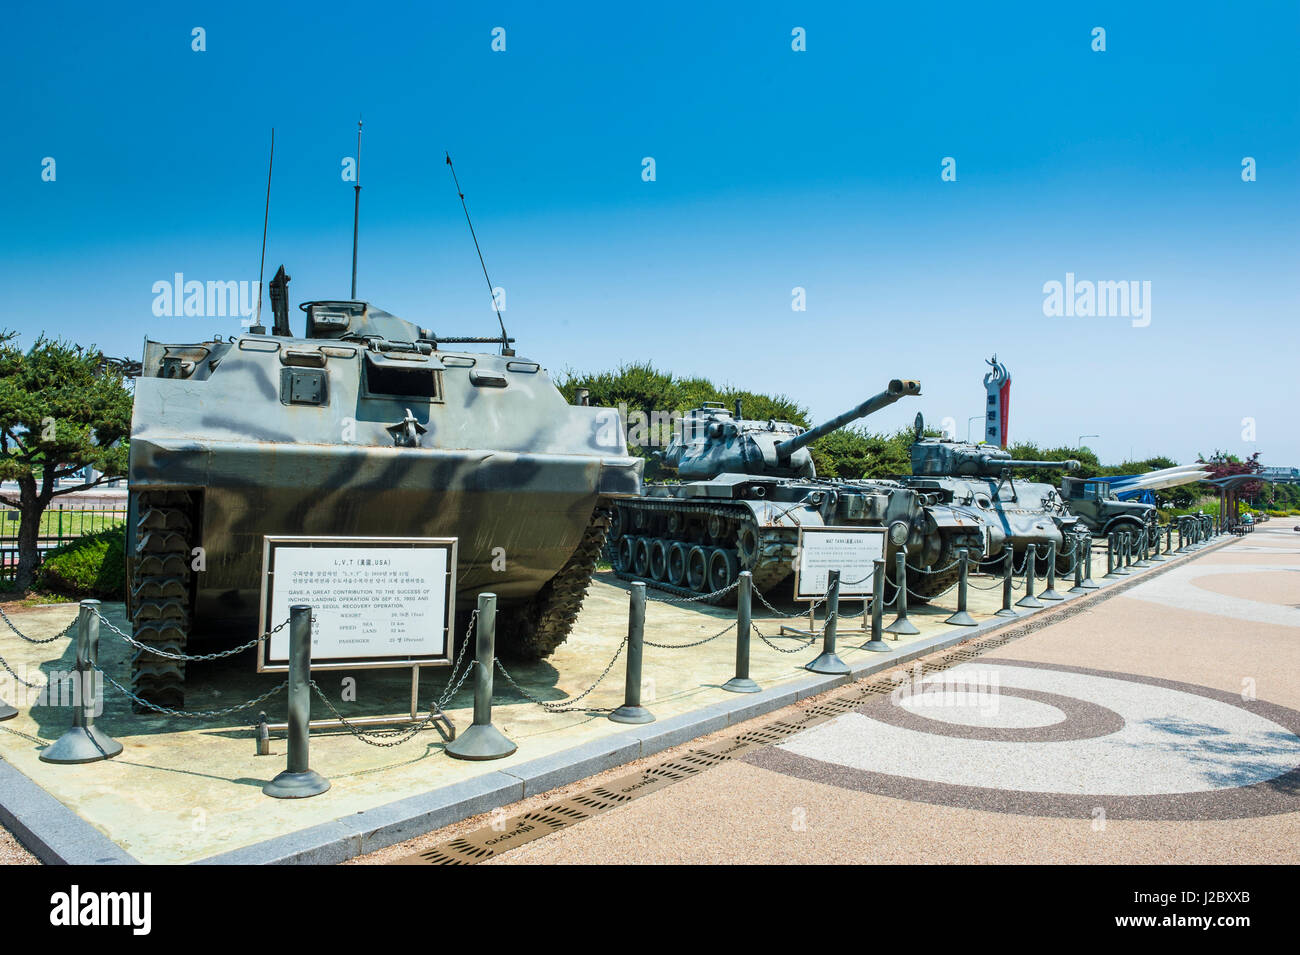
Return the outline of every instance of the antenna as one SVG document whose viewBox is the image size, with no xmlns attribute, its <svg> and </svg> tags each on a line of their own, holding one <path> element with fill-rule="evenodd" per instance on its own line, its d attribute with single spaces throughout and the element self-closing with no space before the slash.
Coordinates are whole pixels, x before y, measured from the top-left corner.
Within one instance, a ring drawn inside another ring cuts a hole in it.
<svg viewBox="0 0 1300 955">
<path fill-rule="evenodd" d="M 460 188 L 449 153 L 446 153 L 446 163 L 451 171 L 456 189 L 462 204 L 485 278 L 502 333 L 501 339 L 502 355 L 514 355 L 514 349 L 509 347 L 510 340 L 507 334 L 495 294 L 494 288 L 489 278 L 481 251 L 470 217 L 464 195 Z"/>
<path fill-rule="evenodd" d="M 355 301 L 357 293 L 356 283 L 357 273 L 357 258 L 359 211 L 359 202 L 361 187 L 360 180 L 362 123 L 360 115 L 358 122 L 356 180 L 354 186 L 354 224 L 351 293 L 351 299 Z"/>
<path fill-rule="evenodd" d="M 268 165 L 268 178 L 261 252 L 259 267 L 258 298 L 254 328 L 262 329 L 264 334 L 264 328 L 261 324 L 260 318 L 262 307 L 262 295 L 267 228 L 269 220 L 269 205 L 271 190 L 271 179 L 273 167 L 274 145 L 274 128 L 271 128 L 271 140 L 270 159 Z"/>
</svg>

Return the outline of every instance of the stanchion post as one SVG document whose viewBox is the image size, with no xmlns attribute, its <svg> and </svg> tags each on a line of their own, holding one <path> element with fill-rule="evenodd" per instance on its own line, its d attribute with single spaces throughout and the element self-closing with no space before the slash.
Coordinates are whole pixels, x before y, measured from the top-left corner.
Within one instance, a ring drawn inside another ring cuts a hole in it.
<svg viewBox="0 0 1300 955">
<path fill-rule="evenodd" d="M 474 711 L 472 725 L 445 746 L 446 753 L 454 758 L 479 761 L 501 758 L 512 755 L 518 747 L 492 724 L 492 707 L 495 661 L 495 633 L 497 618 L 497 596 L 493 593 L 482 593 L 478 595 L 476 621 Z"/>
<path fill-rule="evenodd" d="M 102 708 L 101 685 L 98 668 L 99 616 L 100 600 L 82 600 L 79 608 L 73 700 L 73 726 L 39 754 L 40 761 L 58 764 L 82 764 L 112 758 L 122 752 L 123 746 L 95 725 L 96 712 Z"/>
<path fill-rule="evenodd" d="M 862 645 L 861 649 L 876 652 L 890 652 L 891 648 L 884 642 L 882 625 L 883 613 L 883 600 L 885 581 L 885 561 L 881 559 L 876 559 L 873 565 L 873 575 L 870 640 Z M 906 584 L 904 576 L 902 587 L 906 588 Z"/>
<path fill-rule="evenodd" d="M 1031 608 L 1040 608 L 1045 605 L 1034 595 L 1036 568 L 1036 545 L 1031 543 L 1027 548 L 1025 554 L 1025 596 L 1016 602 L 1016 606 Z"/>
<path fill-rule="evenodd" d="M 1086 561 L 1084 570 L 1085 574 L 1084 579 L 1081 586 L 1086 590 L 1099 589 L 1100 585 L 1095 582 L 1092 577 L 1092 564 L 1093 554 L 1091 536 L 1085 535 L 1082 539 L 1082 544 L 1084 548 Z"/>
<path fill-rule="evenodd" d="M 653 714 L 641 705 L 641 694 L 646 598 L 645 584 L 641 582 L 632 582 L 630 594 L 625 689 L 625 702 L 608 716 L 614 722 L 630 724 L 642 724 L 655 721 Z"/>
<path fill-rule="evenodd" d="M 295 605 L 290 608 L 288 699 L 288 736 L 286 769 L 265 785 L 262 790 L 265 795 L 276 798 L 305 798 L 323 793 L 330 788 L 330 781 L 309 768 L 309 751 L 311 695 L 311 641 L 312 609 L 306 605 Z"/>
<path fill-rule="evenodd" d="M 827 614 L 823 632 L 824 640 L 822 653 L 804 668 L 810 671 L 825 674 L 842 674 L 849 673 L 850 669 L 836 654 L 836 635 L 839 601 L 840 571 L 831 569 L 828 574 Z M 873 602 L 882 596 L 882 591 L 875 591 L 873 583 Z M 883 560 L 875 562 L 878 567 L 883 568 Z"/>
<path fill-rule="evenodd" d="M 958 552 L 959 570 L 958 593 L 958 606 L 956 611 L 945 620 L 946 624 L 957 626 L 976 626 L 977 623 L 967 610 L 968 600 L 969 553 L 967 548 L 959 548 Z"/>
<path fill-rule="evenodd" d="M 908 618 L 908 598 L 906 580 L 906 547 L 901 545 L 895 555 L 897 585 L 896 602 L 897 618 L 883 631 L 893 634 L 896 638 L 902 635 L 917 635 L 920 631 Z M 872 598 L 874 614 L 875 597 Z"/>
<path fill-rule="evenodd" d="M 1082 532 L 1072 535 L 1072 544 L 1074 579 L 1073 585 L 1068 592 L 1073 593 L 1081 593 L 1090 588 L 1084 587 L 1085 537 Z"/>
<path fill-rule="evenodd" d="M 1128 569 L 1129 562 L 1131 557 L 1131 536 L 1126 530 L 1117 534 L 1117 541 L 1119 549 L 1118 560 L 1115 573 L 1122 576 L 1131 574 L 1131 570 Z"/>
<path fill-rule="evenodd" d="M 723 685 L 722 689 L 739 693 L 750 693 L 759 692 L 761 688 L 750 676 L 750 642 L 752 630 L 752 571 L 741 571 L 737 587 L 737 635 L 735 675 Z"/>
<path fill-rule="evenodd" d="M 1055 588 L 1056 578 L 1057 545 L 1055 541 L 1049 541 L 1048 546 L 1046 589 L 1039 594 L 1040 600 L 1053 601 L 1059 601 L 1065 598 Z"/>
<path fill-rule="evenodd" d="M 1004 617 L 1017 617 L 1021 615 L 1012 607 L 1014 567 L 1014 548 L 1008 543 L 1004 550 L 1002 587 L 1002 606 L 994 615 Z"/>
</svg>

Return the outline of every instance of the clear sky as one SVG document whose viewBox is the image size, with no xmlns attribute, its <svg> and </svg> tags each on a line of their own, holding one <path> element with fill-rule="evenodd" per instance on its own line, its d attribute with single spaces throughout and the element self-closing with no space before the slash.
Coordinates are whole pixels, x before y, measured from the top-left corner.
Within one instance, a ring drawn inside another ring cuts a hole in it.
<svg viewBox="0 0 1300 955">
<path fill-rule="evenodd" d="M 143 337 L 182 342 L 240 331 L 238 319 L 154 317 L 152 284 L 178 273 L 202 281 L 256 280 L 270 127 L 277 135 L 266 278 L 285 262 L 293 300 L 348 297 L 353 191 L 340 173 L 364 113 L 359 297 L 444 334 L 493 334 L 491 304 L 442 154 L 451 151 L 518 351 L 559 370 L 600 370 L 643 358 L 671 371 L 793 396 L 822 418 L 851 406 L 898 375 L 922 379 L 924 395 L 871 419 L 880 430 L 904 425 L 917 410 L 960 423 L 982 412 L 984 360 L 995 351 L 1013 373 L 1010 437 L 1053 445 L 1087 442 L 1106 460 L 1162 453 L 1187 461 L 1198 452 L 1262 450 L 1265 463 L 1300 466 L 1297 372 L 1300 307 L 1300 6 L 1296 3 L 746 4 L 233 3 L 9 5 L 0 16 L 6 147 L 0 151 L 0 277 L 8 303 L 3 324 L 29 341 L 42 331 L 138 358 Z M 1044 283 L 1075 280 L 1151 282 L 1149 325 L 1123 317 L 1045 316 Z M 791 311 L 792 288 L 806 289 L 807 311 Z M 1242 181 L 1243 158 L 1255 159 L 1256 182 Z M 492 50 L 493 28 L 505 28 L 506 51 Z M 655 182 L 643 181 L 643 157 L 655 158 Z M 955 159 L 956 181 L 941 179 L 944 157 Z M 1093 51 L 1093 28 L 1105 28 L 1105 52 Z M 791 50 L 794 28 L 805 30 L 806 51 Z M 206 51 L 192 50 L 194 27 L 205 30 Z M 44 158 L 55 159 L 55 181 L 42 180 Z"/>
</svg>

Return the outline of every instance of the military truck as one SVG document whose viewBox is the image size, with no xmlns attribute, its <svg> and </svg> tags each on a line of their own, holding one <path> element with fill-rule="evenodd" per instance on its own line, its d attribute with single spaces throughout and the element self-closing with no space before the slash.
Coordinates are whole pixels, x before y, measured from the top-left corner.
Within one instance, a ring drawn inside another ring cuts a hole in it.
<svg viewBox="0 0 1300 955">
<path fill-rule="evenodd" d="M 1141 502 L 1120 500 L 1108 482 L 1067 476 L 1062 479 L 1062 493 L 1068 507 L 1094 535 L 1103 537 L 1115 533 L 1130 532 L 1135 536 L 1146 527 L 1150 540 L 1156 531 L 1158 511 L 1155 505 Z"/>
<path fill-rule="evenodd" d="M 138 641 L 162 650 L 185 651 L 207 635 L 210 644 L 235 645 L 253 636 L 258 618 L 264 535 L 458 537 L 457 591 L 462 625 L 477 593 L 490 590 L 499 596 L 498 644 L 505 656 L 544 657 L 565 639 L 576 616 L 608 532 L 614 501 L 639 494 L 643 462 L 629 455 L 620 429 L 609 427 L 602 409 L 569 405 L 540 363 L 517 355 L 509 338 L 444 337 L 362 301 L 313 301 L 302 304 L 305 326 L 299 335 L 289 330 L 287 278 L 282 268 L 271 288 L 275 326 L 193 344 L 146 341 L 141 376 L 136 383 L 129 461 L 128 610 Z M 132 664 L 135 691 L 155 704 L 178 707 L 184 701 L 185 664 L 141 651 Z M 500 354 L 471 349 L 496 344 Z"/>
<path fill-rule="evenodd" d="M 708 403 L 687 413 L 660 459 L 667 469 L 676 471 L 677 481 L 644 485 L 642 497 L 619 499 L 611 535 L 612 562 L 617 575 L 672 593 L 717 603 L 735 601 L 734 591 L 726 592 L 742 570 L 750 570 L 757 590 L 770 591 L 791 575 L 799 528 L 811 526 L 876 526 L 888 528 L 887 551 L 890 561 L 900 544 L 908 546 L 909 587 L 923 598 L 944 591 L 958 572 L 949 566 L 958 548 L 967 547 L 976 558 L 983 554 L 986 527 L 976 516 L 943 505 L 935 496 L 911 490 L 894 481 L 819 479 L 808 446 L 819 437 L 921 391 L 918 381 L 895 379 L 884 390 L 854 408 L 809 430 L 783 421 L 745 419 L 739 406 L 733 413 L 719 403 Z M 927 572 L 931 568 L 947 567 L 943 574 Z"/>
</svg>

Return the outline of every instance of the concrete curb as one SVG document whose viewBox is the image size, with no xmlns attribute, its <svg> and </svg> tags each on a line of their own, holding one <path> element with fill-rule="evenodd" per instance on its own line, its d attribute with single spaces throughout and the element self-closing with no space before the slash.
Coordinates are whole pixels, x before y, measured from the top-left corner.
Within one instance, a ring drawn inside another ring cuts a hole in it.
<svg viewBox="0 0 1300 955">
<path fill-rule="evenodd" d="M 19 842 L 45 864 L 67 864 L 76 865 L 137 864 L 136 859 L 10 764 L 0 758 L 0 793 L 5 794 L 0 806 L 0 822 L 11 831 Z"/>
<path fill-rule="evenodd" d="M 262 864 L 335 864 L 400 842 L 654 754 L 924 656 L 1013 627 L 1065 605 L 1097 598 L 1121 583 L 1134 582 L 1237 541 L 1234 537 L 1144 568 L 1141 573 L 1107 581 L 1098 578 L 1099 589 L 1080 594 L 1062 593 L 1065 599 L 1014 618 L 993 618 L 973 627 L 959 627 L 853 663 L 849 674 L 830 676 L 812 674 L 754 694 L 746 694 L 514 766 L 200 860 L 197 864 L 245 865 Z M 0 792 L 5 793 L 0 819 L 42 862 L 79 864 L 134 863 L 138 861 L 18 771 L 0 760 Z"/>
</svg>

